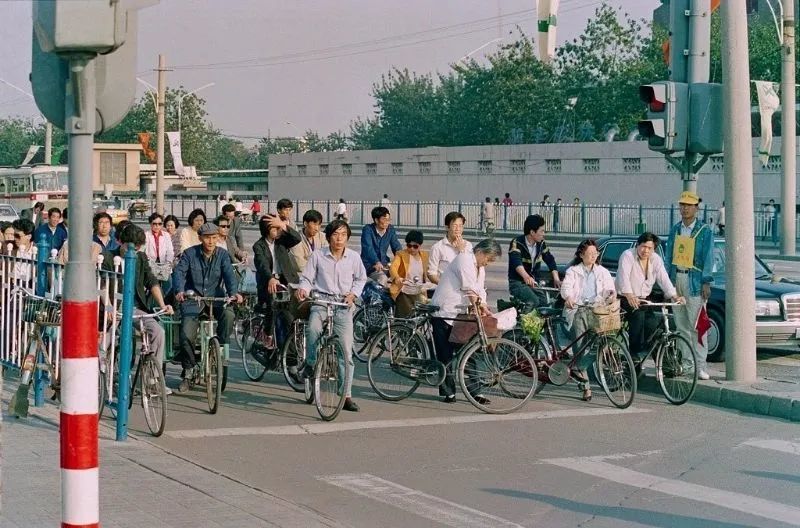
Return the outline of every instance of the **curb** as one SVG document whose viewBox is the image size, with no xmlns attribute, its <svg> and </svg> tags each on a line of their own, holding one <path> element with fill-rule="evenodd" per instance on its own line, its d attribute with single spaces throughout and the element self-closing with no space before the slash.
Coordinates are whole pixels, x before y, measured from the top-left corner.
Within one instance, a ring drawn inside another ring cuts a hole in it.
<svg viewBox="0 0 800 528">
<path fill-rule="evenodd" d="M 712 380 L 708 382 L 699 381 L 690 402 L 707 404 L 712 406 L 735 410 L 746 413 L 779 418 L 794 422 L 800 422 L 800 392 L 774 392 L 756 388 L 751 383 L 740 383 L 717 380 Z M 661 395 L 661 389 L 655 377 L 651 376 L 641 376 L 638 381 L 638 389 L 642 392 Z"/>
</svg>

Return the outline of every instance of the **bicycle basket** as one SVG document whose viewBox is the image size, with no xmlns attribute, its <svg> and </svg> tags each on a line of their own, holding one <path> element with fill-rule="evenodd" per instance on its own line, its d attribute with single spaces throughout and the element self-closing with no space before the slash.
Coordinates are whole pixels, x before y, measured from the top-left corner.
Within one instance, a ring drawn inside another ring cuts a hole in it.
<svg viewBox="0 0 800 528">
<path fill-rule="evenodd" d="M 363 311 L 363 319 L 366 326 L 369 331 L 376 331 L 382 328 L 386 321 L 386 314 L 380 300 L 376 303 L 369 303 L 364 306 Z"/>
<path fill-rule="evenodd" d="M 596 306 L 591 311 L 592 328 L 595 333 L 599 334 L 612 333 L 620 330 L 622 325 L 619 300 L 616 300 L 608 305 Z"/>
<path fill-rule="evenodd" d="M 47 326 L 58 326 L 61 322 L 61 302 L 55 300 L 37 297 L 25 296 L 23 299 L 23 321 L 30 323 L 36 323 Z"/>
<path fill-rule="evenodd" d="M 290 301 L 291 296 L 289 290 L 280 290 L 273 294 L 273 298 L 276 303 L 284 303 Z"/>
</svg>

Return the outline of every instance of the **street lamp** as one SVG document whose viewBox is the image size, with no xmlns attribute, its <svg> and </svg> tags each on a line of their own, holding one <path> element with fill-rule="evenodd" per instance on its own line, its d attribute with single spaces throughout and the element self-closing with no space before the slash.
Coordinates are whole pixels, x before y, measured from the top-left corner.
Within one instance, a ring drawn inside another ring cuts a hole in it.
<svg viewBox="0 0 800 528">
<path fill-rule="evenodd" d="M 505 37 L 498 37 L 487 42 L 475 49 L 460 58 L 457 62 L 461 62 L 467 59 L 474 54 L 486 47 L 497 42 L 505 40 Z"/>
<path fill-rule="evenodd" d="M 147 88 L 147 92 L 150 96 L 152 100 L 155 112 L 157 112 L 158 101 L 157 100 L 157 88 L 151 84 L 137 76 L 136 80 L 142 84 Z"/>
<path fill-rule="evenodd" d="M 51 160 L 52 150 L 52 124 L 43 116 L 42 117 L 45 123 L 45 155 L 44 163 L 47 165 L 51 165 L 52 159 Z M 17 86 L 1 78 L 0 82 L 23 94 L 35 102 L 35 98 L 32 94 Z"/>
<path fill-rule="evenodd" d="M 204 89 L 215 85 L 215 83 L 211 82 L 187 93 L 182 95 L 178 97 L 177 105 L 178 121 L 178 131 L 180 134 L 181 128 L 181 115 L 182 104 L 183 100 L 187 97 L 195 94 L 200 91 Z"/>
</svg>

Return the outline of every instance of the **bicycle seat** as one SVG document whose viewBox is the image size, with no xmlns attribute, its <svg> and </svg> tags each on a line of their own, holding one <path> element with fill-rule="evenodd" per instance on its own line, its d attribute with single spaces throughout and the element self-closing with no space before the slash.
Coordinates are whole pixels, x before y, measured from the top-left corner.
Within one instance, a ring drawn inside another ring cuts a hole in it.
<svg viewBox="0 0 800 528">
<path fill-rule="evenodd" d="M 543 317 L 551 317 L 559 315 L 563 312 L 559 309 L 550 307 L 539 307 L 535 309 L 539 315 Z"/>
<path fill-rule="evenodd" d="M 416 302 L 414 306 L 415 310 L 422 313 L 426 313 L 431 314 L 439 311 L 440 307 L 432 304 Z"/>
</svg>

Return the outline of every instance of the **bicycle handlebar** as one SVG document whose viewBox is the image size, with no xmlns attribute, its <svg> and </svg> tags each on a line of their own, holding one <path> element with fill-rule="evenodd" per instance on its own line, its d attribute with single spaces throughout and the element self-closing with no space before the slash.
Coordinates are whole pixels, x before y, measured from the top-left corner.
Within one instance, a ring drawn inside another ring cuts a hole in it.
<svg viewBox="0 0 800 528">
<path fill-rule="evenodd" d="M 659 302 L 661 303 L 647 301 L 645 298 L 640 301 L 640 306 L 655 307 L 667 307 L 682 306 L 686 303 L 672 302 Z"/>
<path fill-rule="evenodd" d="M 234 296 L 226 297 L 211 297 L 201 296 L 194 292 L 189 290 L 184 292 L 183 292 L 186 300 L 190 301 L 205 302 L 222 302 L 228 304 L 236 298 Z"/>
<path fill-rule="evenodd" d="M 167 313 L 167 309 L 165 308 L 152 313 L 134 314 L 132 316 L 133 321 L 148 319 L 154 319 L 159 317 Z M 121 318 L 121 313 L 117 315 Z"/>
</svg>

